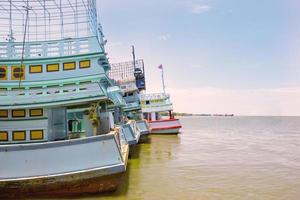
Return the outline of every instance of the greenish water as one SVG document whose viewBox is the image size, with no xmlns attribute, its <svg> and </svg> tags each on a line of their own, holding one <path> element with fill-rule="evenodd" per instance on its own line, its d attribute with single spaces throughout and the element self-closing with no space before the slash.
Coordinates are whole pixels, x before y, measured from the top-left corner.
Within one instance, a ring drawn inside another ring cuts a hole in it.
<svg viewBox="0 0 300 200">
<path fill-rule="evenodd" d="M 165 199 L 180 200 L 187 199 L 254 200 L 296 200 L 300 199 L 300 118 L 294 117 L 251 117 L 215 118 L 211 117 L 195 118 L 182 118 L 181 122 L 184 127 L 181 136 L 151 136 L 151 143 L 139 145 L 135 150 L 135 154 L 128 164 L 128 172 L 119 190 L 115 193 L 103 196 L 94 196 L 86 198 L 96 200 L 106 199 L 111 200 L 131 199 L 160 200 Z"/>
</svg>

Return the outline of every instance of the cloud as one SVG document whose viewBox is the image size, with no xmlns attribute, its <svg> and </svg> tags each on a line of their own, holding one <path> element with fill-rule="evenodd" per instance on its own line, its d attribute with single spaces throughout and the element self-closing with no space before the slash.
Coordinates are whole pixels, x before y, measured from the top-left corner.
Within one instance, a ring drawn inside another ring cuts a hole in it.
<svg viewBox="0 0 300 200">
<path fill-rule="evenodd" d="M 108 42 L 107 45 L 107 47 L 111 48 L 114 47 L 118 47 L 123 46 L 123 43 L 121 42 Z"/>
<path fill-rule="evenodd" d="M 181 88 L 167 88 L 168 93 L 170 93 L 174 104 L 175 111 L 194 113 L 233 113 L 239 115 L 247 115 L 258 116 L 262 115 L 285 116 L 300 116 L 300 109 L 299 105 L 300 99 L 300 87 L 265 88 L 253 89 L 226 89 L 210 87 L 202 87 L 200 88 L 189 88 L 185 89 Z"/>
<path fill-rule="evenodd" d="M 159 36 L 158 35 L 158 40 L 162 41 L 166 41 L 170 39 L 171 37 L 171 35 L 169 34 L 164 34 Z"/>
<path fill-rule="evenodd" d="M 204 4 L 192 4 L 190 7 L 191 13 L 196 14 L 202 14 L 210 11 L 212 8 L 210 5 Z"/>
<path fill-rule="evenodd" d="M 203 69 L 208 68 L 206 66 L 199 64 L 193 64 L 195 65 L 191 65 L 190 68 L 195 69 Z"/>
</svg>

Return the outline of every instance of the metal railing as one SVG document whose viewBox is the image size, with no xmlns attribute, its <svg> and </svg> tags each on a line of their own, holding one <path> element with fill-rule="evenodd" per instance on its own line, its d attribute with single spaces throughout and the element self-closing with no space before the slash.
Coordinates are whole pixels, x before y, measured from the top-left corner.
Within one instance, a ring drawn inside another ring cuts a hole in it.
<svg viewBox="0 0 300 200">
<path fill-rule="evenodd" d="M 97 52 L 101 51 L 104 52 L 104 49 L 101 49 L 101 44 L 98 42 L 96 37 L 83 37 L 85 38 L 68 39 L 52 41 L 33 42 L 29 42 L 25 43 L 24 54 L 25 59 L 33 58 L 56 57 L 68 56 L 73 55 L 89 53 Z M 21 59 L 22 55 L 22 42 L 4 42 L 0 44 L 0 61 L 4 59 Z"/>
</svg>

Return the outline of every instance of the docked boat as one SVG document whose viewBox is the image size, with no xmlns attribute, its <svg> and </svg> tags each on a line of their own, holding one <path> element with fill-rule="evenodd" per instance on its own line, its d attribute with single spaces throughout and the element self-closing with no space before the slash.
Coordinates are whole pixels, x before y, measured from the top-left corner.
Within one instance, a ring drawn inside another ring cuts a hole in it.
<svg viewBox="0 0 300 200">
<path fill-rule="evenodd" d="M 164 70 L 162 64 L 158 67 L 161 71 L 161 76 L 163 89 L 163 93 L 143 94 L 142 93 L 140 97 L 141 101 L 142 111 L 145 119 L 148 121 L 150 128 L 151 134 L 178 134 L 182 127 L 179 120 L 174 117 L 173 112 L 173 105 L 170 99 L 170 95 L 166 93 L 164 77 Z"/>
<path fill-rule="evenodd" d="M 113 82 L 120 86 L 126 105 L 122 108 L 125 115 L 125 120 L 127 123 L 127 127 L 125 132 L 128 140 L 129 144 L 134 145 L 140 142 L 145 142 L 147 139 L 150 132 L 149 127 L 147 121 L 143 117 L 140 100 L 140 93 L 146 89 L 145 78 L 144 60 L 135 60 L 135 54 L 134 47 L 132 47 L 133 61 L 118 63 L 111 64 L 111 69 L 109 72 L 109 76 Z"/>
<path fill-rule="evenodd" d="M 100 24 L 97 20 L 96 0 L 40 1 L 11 1 L 1 2 L 0 8 L 2 16 L 0 26 L 7 25 L 6 29 L 2 28 L 0 39 L 4 35 L 8 38 L 0 43 L 0 198 L 15 198 L 29 196 L 69 196 L 112 191 L 116 190 L 126 169 L 129 149 L 124 133 L 115 129 L 115 115 L 108 109 L 108 105 L 112 105 L 118 108 L 124 106 L 124 100 L 116 85 L 112 85 L 107 75 L 110 67 L 104 47 L 105 42 Z"/>
<path fill-rule="evenodd" d="M 151 134 L 177 134 L 181 131 L 180 130 L 182 127 L 180 123 L 179 119 L 176 119 L 173 114 L 173 105 L 168 94 L 162 93 L 157 93 L 155 94 L 141 94 L 141 101 L 142 109 L 144 116 L 144 118 L 148 121 L 150 128 Z"/>
</svg>

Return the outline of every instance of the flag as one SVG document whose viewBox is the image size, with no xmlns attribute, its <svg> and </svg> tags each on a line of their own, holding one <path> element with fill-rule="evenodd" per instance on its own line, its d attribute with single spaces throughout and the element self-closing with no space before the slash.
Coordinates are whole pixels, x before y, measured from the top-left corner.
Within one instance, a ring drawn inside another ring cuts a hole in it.
<svg viewBox="0 0 300 200">
<path fill-rule="evenodd" d="M 158 66 L 159 69 L 163 69 L 163 65 L 162 64 Z"/>
</svg>

